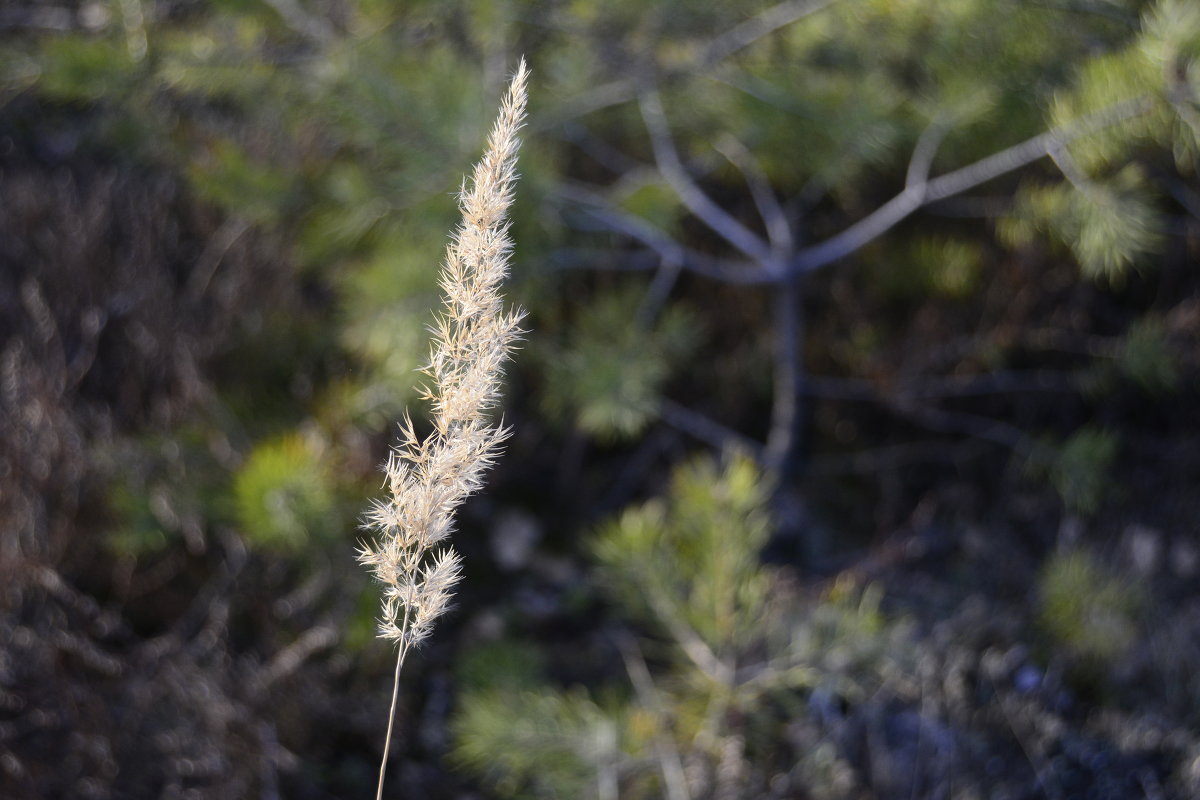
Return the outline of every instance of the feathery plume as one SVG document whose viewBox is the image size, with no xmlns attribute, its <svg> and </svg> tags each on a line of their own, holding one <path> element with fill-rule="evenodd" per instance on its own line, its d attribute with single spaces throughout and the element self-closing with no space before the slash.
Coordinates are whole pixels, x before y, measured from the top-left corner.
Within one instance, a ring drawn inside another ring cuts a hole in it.
<svg viewBox="0 0 1200 800">
<path fill-rule="evenodd" d="M 523 59 L 504 99 L 483 156 L 460 192 L 461 222 L 448 245 L 440 282 L 445 307 L 433 323 L 430 362 L 422 369 L 428 380 L 423 392 L 433 408 L 432 431 L 422 440 L 407 415 L 385 466 L 387 496 L 372 501 L 361 523 L 371 536 L 359 549 L 358 560 L 369 568 L 384 588 L 379 636 L 399 644 L 392 703 L 377 796 L 382 797 L 383 781 L 395 712 L 399 674 L 407 651 L 428 637 L 437 618 L 447 610 L 461 573 L 461 557 L 445 542 L 453 530 L 453 516 L 458 506 L 482 485 L 482 473 L 492 463 L 509 430 L 490 421 L 489 413 L 498 402 L 503 366 L 520 335 L 521 312 L 505 310 L 499 288 L 507 273 L 512 245 L 505 216 L 513 198 L 519 137 L 525 113 L 528 70 Z"/>
</svg>

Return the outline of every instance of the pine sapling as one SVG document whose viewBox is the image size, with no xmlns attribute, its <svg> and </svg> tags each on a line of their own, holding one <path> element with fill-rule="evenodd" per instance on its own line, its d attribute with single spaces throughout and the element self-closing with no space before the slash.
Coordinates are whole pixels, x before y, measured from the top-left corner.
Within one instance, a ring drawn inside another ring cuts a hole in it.
<svg viewBox="0 0 1200 800">
<path fill-rule="evenodd" d="M 447 610 L 461 573 L 461 558 L 448 542 L 456 508 L 481 486 L 483 473 L 492 463 L 509 431 L 491 420 L 490 412 L 498 402 L 504 364 L 520 335 L 520 311 L 505 311 L 499 287 L 507 275 L 512 246 L 506 216 L 513 197 L 520 130 L 525 114 L 528 71 L 523 59 L 504 99 L 483 156 L 459 194 L 462 219 L 447 248 L 440 279 L 444 308 L 433 325 L 430 360 L 422 370 L 428 380 L 423 392 L 432 409 L 432 430 L 422 439 L 406 413 L 399 441 L 392 449 L 385 466 L 387 495 L 372 502 L 362 522 L 369 535 L 357 558 L 369 567 L 384 589 L 378 635 L 398 645 L 391 707 L 377 793 L 381 797 L 396 708 L 399 677 L 407 653 L 430 635 L 434 621 Z"/>
</svg>

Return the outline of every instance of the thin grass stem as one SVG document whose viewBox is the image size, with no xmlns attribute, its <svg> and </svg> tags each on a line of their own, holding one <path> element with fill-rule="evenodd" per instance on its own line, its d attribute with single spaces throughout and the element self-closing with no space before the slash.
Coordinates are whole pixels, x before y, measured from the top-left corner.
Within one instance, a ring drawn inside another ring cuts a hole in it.
<svg viewBox="0 0 1200 800">
<path fill-rule="evenodd" d="M 379 773 L 376 800 L 382 800 L 386 768 L 389 756 L 390 747 L 397 707 L 399 682 L 401 671 L 407 651 L 405 646 L 401 645 L 398 651 L 397 661 L 395 669 L 390 710 L 384 748 Z"/>
</svg>

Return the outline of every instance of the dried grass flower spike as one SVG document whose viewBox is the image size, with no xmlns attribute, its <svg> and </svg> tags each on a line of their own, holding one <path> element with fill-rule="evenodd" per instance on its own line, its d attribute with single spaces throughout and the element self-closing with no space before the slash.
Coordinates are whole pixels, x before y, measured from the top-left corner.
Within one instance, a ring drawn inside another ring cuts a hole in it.
<svg viewBox="0 0 1200 800">
<path fill-rule="evenodd" d="M 357 557 L 384 587 L 379 635 L 398 644 L 392 702 L 377 795 L 380 799 L 395 713 L 400 671 L 409 650 L 429 637 L 434 621 L 447 610 L 461 574 L 461 558 L 448 542 L 456 508 L 482 485 L 482 474 L 492 463 L 509 431 L 491 420 L 490 412 L 498 403 L 504 365 L 520 335 L 521 312 L 505 309 L 500 287 L 506 277 L 511 249 L 507 212 L 513 198 L 520 130 L 525 114 L 528 71 L 523 59 L 505 96 L 483 156 L 461 191 L 459 201 L 462 219 L 447 248 L 440 281 L 444 305 L 433 327 L 430 359 L 423 371 L 427 379 L 424 391 L 433 411 L 431 431 L 422 438 L 406 414 L 399 439 L 386 462 L 386 496 L 373 501 L 362 522 L 368 536 Z"/>
</svg>

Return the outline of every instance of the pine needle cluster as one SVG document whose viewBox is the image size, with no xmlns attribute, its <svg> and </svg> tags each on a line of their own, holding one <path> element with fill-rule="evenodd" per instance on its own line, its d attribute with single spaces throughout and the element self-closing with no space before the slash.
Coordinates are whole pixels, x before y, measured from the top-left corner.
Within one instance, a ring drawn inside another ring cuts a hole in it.
<svg viewBox="0 0 1200 800">
<path fill-rule="evenodd" d="M 379 636 L 399 644 L 392 699 L 377 796 L 382 797 L 383 781 L 395 714 L 399 675 L 407 652 L 428 637 L 436 619 L 446 611 L 461 575 L 461 556 L 446 542 L 453 530 L 455 509 L 482 485 L 482 474 L 492 463 L 509 430 L 491 420 L 489 412 L 497 405 L 504 365 L 521 333 L 519 311 L 505 311 L 500 292 L 512 247 L 506 213 L 513 199 L 520 131 L 525 114 L 528 71 L 523 59 L 506 95 L 488 141 L 487 149 L 460 193 L 461 222 L 448 245 L 440 281 L 445 307 L 433 325 L 430 360 L 423 370 L 428 380 L 423 392 L 432 409 L 432 430 L 422 439 L 407 413 L 385 466 L 387 495 L 372 502 L 362 521 L 370 539 L 359 548 L 358 560 L 369 568 L 384 588 Z"/>
</svg>

